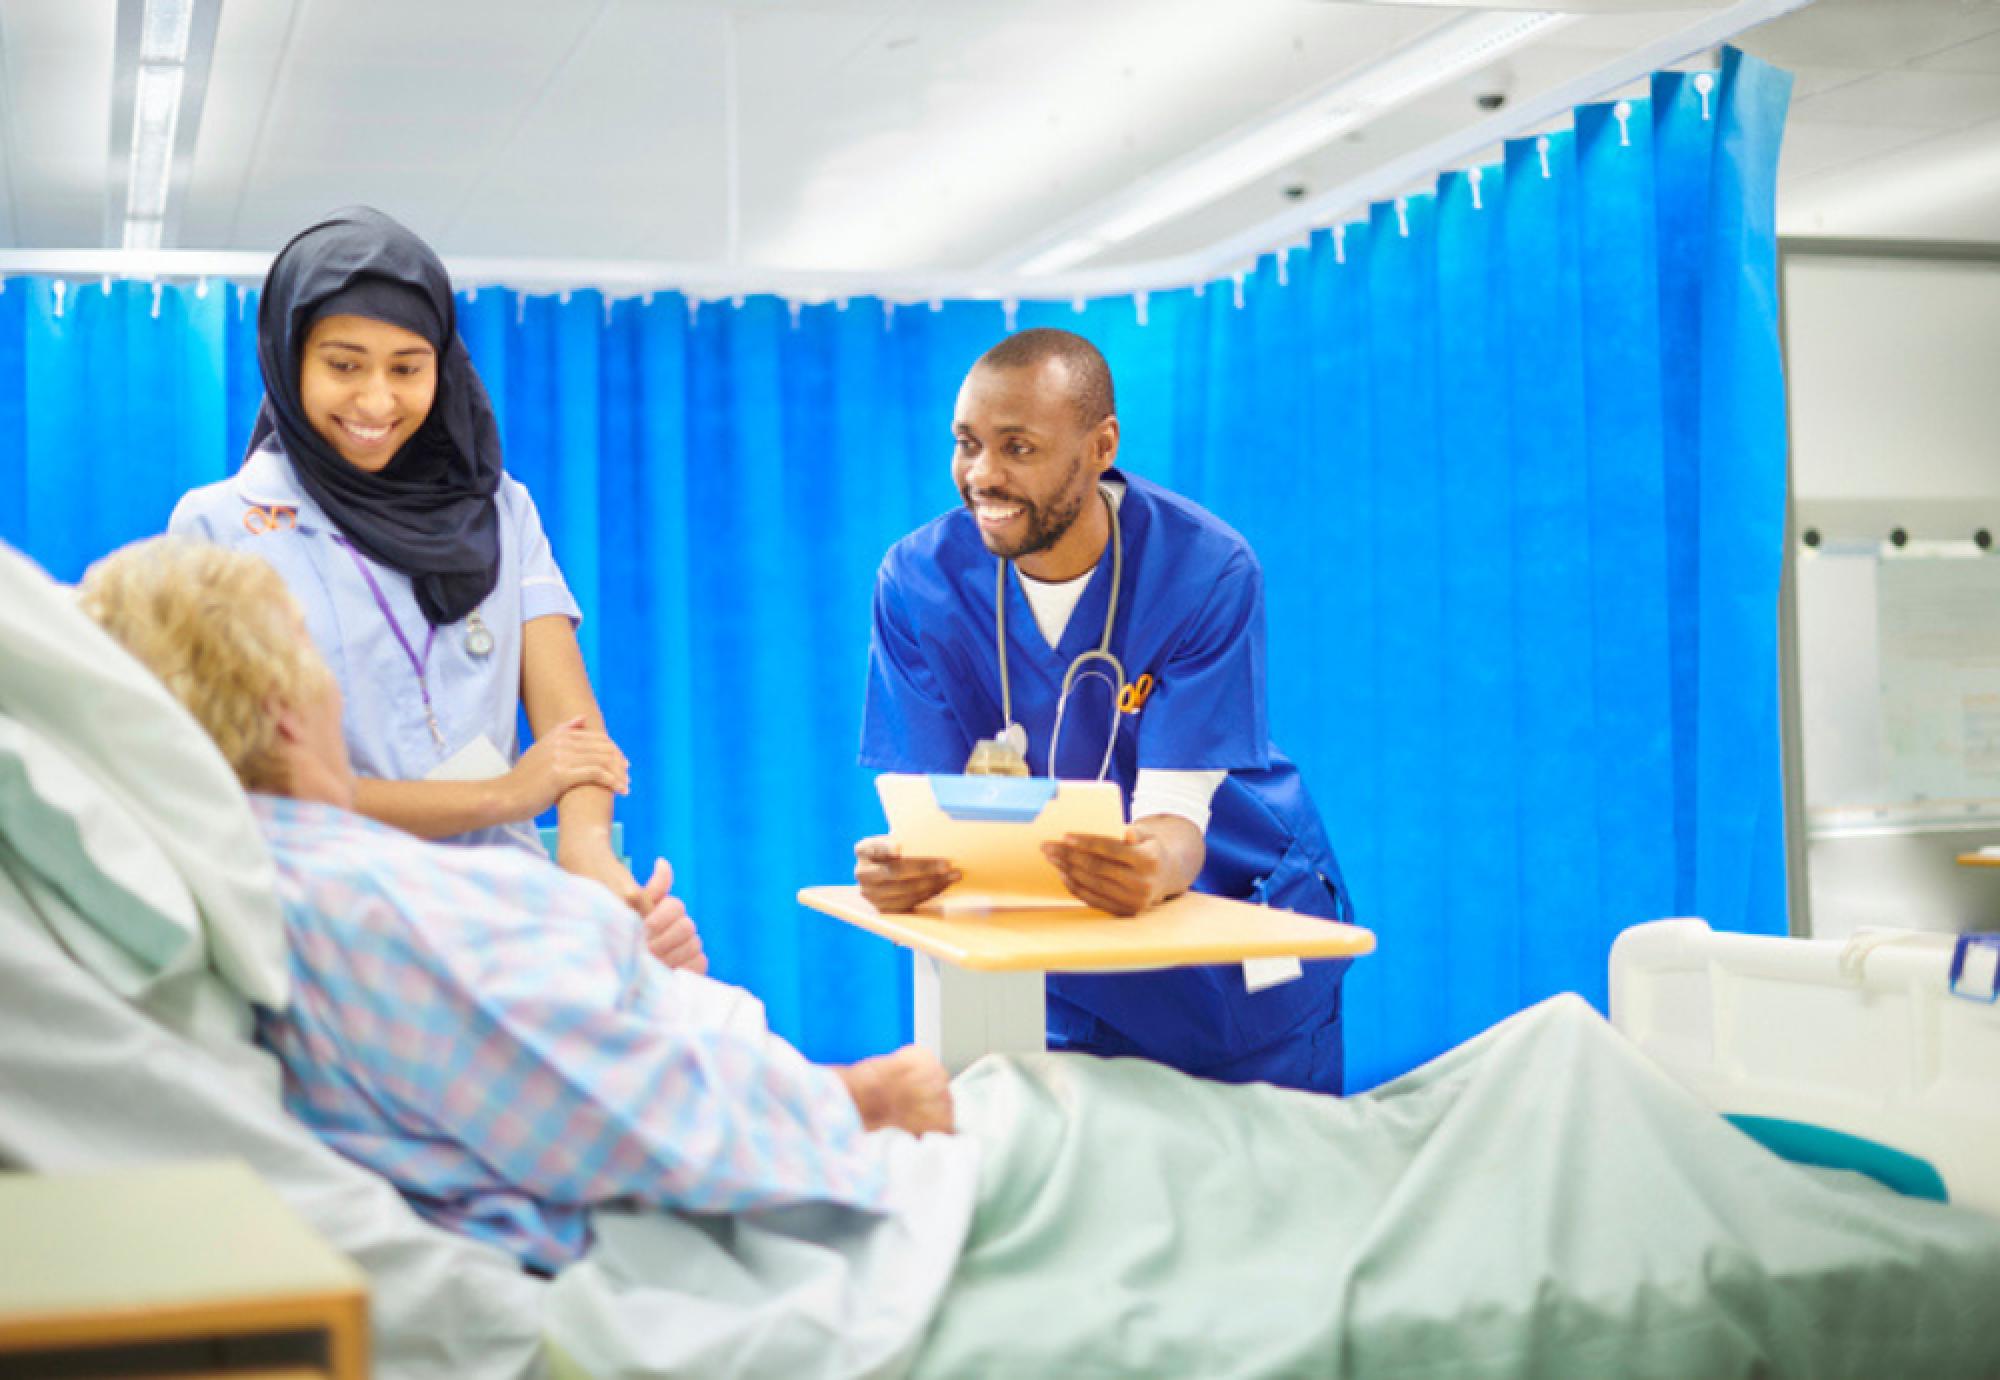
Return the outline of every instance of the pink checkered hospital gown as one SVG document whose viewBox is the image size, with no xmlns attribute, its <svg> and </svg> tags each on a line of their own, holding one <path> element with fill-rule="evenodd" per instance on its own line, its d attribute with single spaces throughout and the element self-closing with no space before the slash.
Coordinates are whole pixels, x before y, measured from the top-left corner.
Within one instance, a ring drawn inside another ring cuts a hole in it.
<svg viewBox="0 0 2000 1380">
<path fill-rule="evenodd" d="M 529 1266 L 552 1273 L 588 1250 L 591 1208 L 613 1202 L 722 1213 L 820 1200 L 876 1210 L 887 1188 L 881 1147 L 866 1134 L 840 1080 L 767 1032 L 723 1030 L 689 1009 L 706 979 L 668 970 L 645 951 L 637 917 L 602 888 L 513 848 L 436 846 L 334 806 L 259 795 L 251 800 L 272 851 L 290 946 L 293 995 L 288 1010 L 259 1012 L 259 1037 L 284 1066 L 286 1107 L 338 1152 L 387 1178 L 430 1221 L 500 1246 Z"/>
</svg>

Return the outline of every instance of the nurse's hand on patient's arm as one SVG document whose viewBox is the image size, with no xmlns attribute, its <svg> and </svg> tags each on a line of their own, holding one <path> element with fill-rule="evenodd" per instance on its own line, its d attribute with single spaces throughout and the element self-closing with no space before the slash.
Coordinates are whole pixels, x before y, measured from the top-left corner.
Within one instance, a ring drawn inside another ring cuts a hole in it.
<svg viewBox="0 0 2000 1380">
<path fill-rule="evenodd" d="M 1071 893 L 1091 906 L 1112 914 L 1130 916 L 1186 891 L 1199 874 L 1206 854 L 1202 832 L 1190 821 L 1171 815 L 1151 815 L 1132 822 L 1123 839 L 1077 834 L 1066 835 L 1062 841 L 1044 844 L 1044 853 L 1056 867 Z"/>
<path fill-rule="evenodd" d="M 646 933 L 647 947 L 654 957 L 669 967 L 706 975 L 708 963 L 697 931 L 682 902 L 671 894 L 672 869 L 664 859 L 658 859 L 652 877 L 641 891 L 638 905 Z"/>
<path fill-rule="evenodd" d="M 509 820 L 533 819 L 555 804 L 567 791 L 580 786 L 600 786 L 621 795 L 629 793 L 629 764 L 624 754 L 605 733 L 590 728 L 584 718 L 576 717 L 562 723 L 535 739 L 500 782 L 508 795 Z"/>
<path fill-rule="evenodd" d="M 890 1054 L 832 1070 L 842 1079 L 860 1114 L 864 1127 L 870 1131 L 892 1126 L 916 1134 L 955 1131 L 955 1122 L 948 1075 L 936 1057 L 927 1051 L 911 1045 Z"/>
<path fill-rule="evenodd" d="M 898 846 L 885 835 L 862 840 L 855 845 L 856 858 L 855 879 L 864 897 L 879 911 L 891 913 L 909 911 L 959 880 L 962 875 L 948 859 L 903 857 Z"/>
</svg>

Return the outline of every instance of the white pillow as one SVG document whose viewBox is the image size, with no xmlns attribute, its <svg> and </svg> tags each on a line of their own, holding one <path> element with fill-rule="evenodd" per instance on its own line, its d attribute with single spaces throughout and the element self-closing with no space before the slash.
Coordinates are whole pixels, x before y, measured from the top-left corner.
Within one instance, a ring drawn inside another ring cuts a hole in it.
<svg viewBox="0 0 2000 1380">
<path fill-rule="evenodd" d="M 202 923 L 187 887 L 145 830 L 62 750 L 26 726 L 0 714 L 0 843 L 24 889 L 36 891 L 40 910 L 69 952 L 124 998 L 137 1000 L 157 977 L 200 961 Z"/>
<path fill-rule="evenodd" d="M 73 596 L 13 549 L 0 542 L 0 711 L 58 747 L 149 838 L 190 896 L 202 919 L 202 959 L 249 1001 L 279 1009 L 289 995 L 286 946 L 271 860 L 237 779 L 205 732 L 155 677 L 76 607 Z"/>
</svg>

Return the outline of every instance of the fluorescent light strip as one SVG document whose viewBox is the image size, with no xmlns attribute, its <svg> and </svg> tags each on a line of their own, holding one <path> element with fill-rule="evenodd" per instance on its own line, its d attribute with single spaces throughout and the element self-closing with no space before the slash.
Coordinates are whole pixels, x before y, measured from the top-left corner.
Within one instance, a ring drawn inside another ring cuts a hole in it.
<svg viewBox="0 0 2000 1380">
<path fill-rule="evenodd" d="M 174 143 L 185 71 L 184 67 L 142 66 L 139 71 L 135 95 L 131 163 L 128 185 L 127 217 L 156 220 L 165 214 Z"/>
<path fill-rule="evenodd" d="M 147 0 L 140 23 L 140 52 L 134 92 L 123 244 L 127 250 L 157 250 L 162 242 L 194 14 L 194 0 Z"/>
<path fill-rule="evenodd" d="M 148 0 L 141 23 L 140 62 L 150 64 L 180 64 L 185 62 L 192 30 L 193 0 Z"/>
<path fill-rule="evenodd" d="M 1576 15 L 1528 11 L 1466 15 L 1359 73 L 1306 96 L 1268 118 L 1139 183 L 1080 228 L 1020 263 L 1015 270 L 1028 276 L 1058 272 L 1214 200 L 1276 170 L 1414 98 L 1476 70 L 1536 38 L 1574 21 Z"/>
</svg>

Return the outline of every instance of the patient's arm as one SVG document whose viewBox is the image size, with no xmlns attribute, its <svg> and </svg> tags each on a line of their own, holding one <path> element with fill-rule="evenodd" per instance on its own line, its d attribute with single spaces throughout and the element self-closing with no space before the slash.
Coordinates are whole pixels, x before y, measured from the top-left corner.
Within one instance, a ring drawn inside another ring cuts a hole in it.
<svg viewBox="0 0 2000 1380">
<path fill-rule="evenodd" d="M 265 1031 L 311 1107 L 318 1088 L 334 1101 L 358 1084 L 383 1124 L 358 1133 L 462 1147 L 504 1182 L 540 1200 L 581 1205 L 626 1201 L 705 1212 L 728 1212 L 814 1201 L 876 1208 L 885 1189 L 885 1154 L 868 1136 L 845 1082 L 764 1029 L 717 1021 L 702 978 L 670 971 L 646 954 L 637 918 L 602 887 L 551 868 L 526 867 L 507 850 L 429 850 L 358 861 L 331 848 L 303 875 L 313 888 L 288 908 L 302 967 L 292 1009 L 275 1015 Z"/>
<path fill-rule="evenodd" d="M 558 725 L 532 743 L 508 773 L 487 780 L 459 781 L 357 779 L 355 808 L 363 814 L 428 839 L 444 839 L 485 828 L 531 819 L 578 786 L 604 787 L 597 794 L 626 789 L 627 767 L 621 751 L 601 732 L 579 719 Z"/>
<path fill-rule="evenodd" d="M 661 980 L 666 1000 L 621 1009 L 564 981 L 559 968 L 480 996 L 453 1062 L 482 1090 L 472 1122 L 454 1127 L 474 1150 L 518 1186 L 539 1197 L 586 1202 L 629 1200 L 701 1212 L 733 1212 L 818 1200 L 872 1208 L 882 1188 L 883 1162 L 863 1136 L 864 1124 L 841 1079 L 770 1033 L 698 1028 L 673 1009 L 672 986 L 706 979 L 671 974 L 644 957 L 642 972 Z M 494 1102 L 514 1104 L 526 1133 L 517 1139 L 486 1129 Z"/>
</svg>

